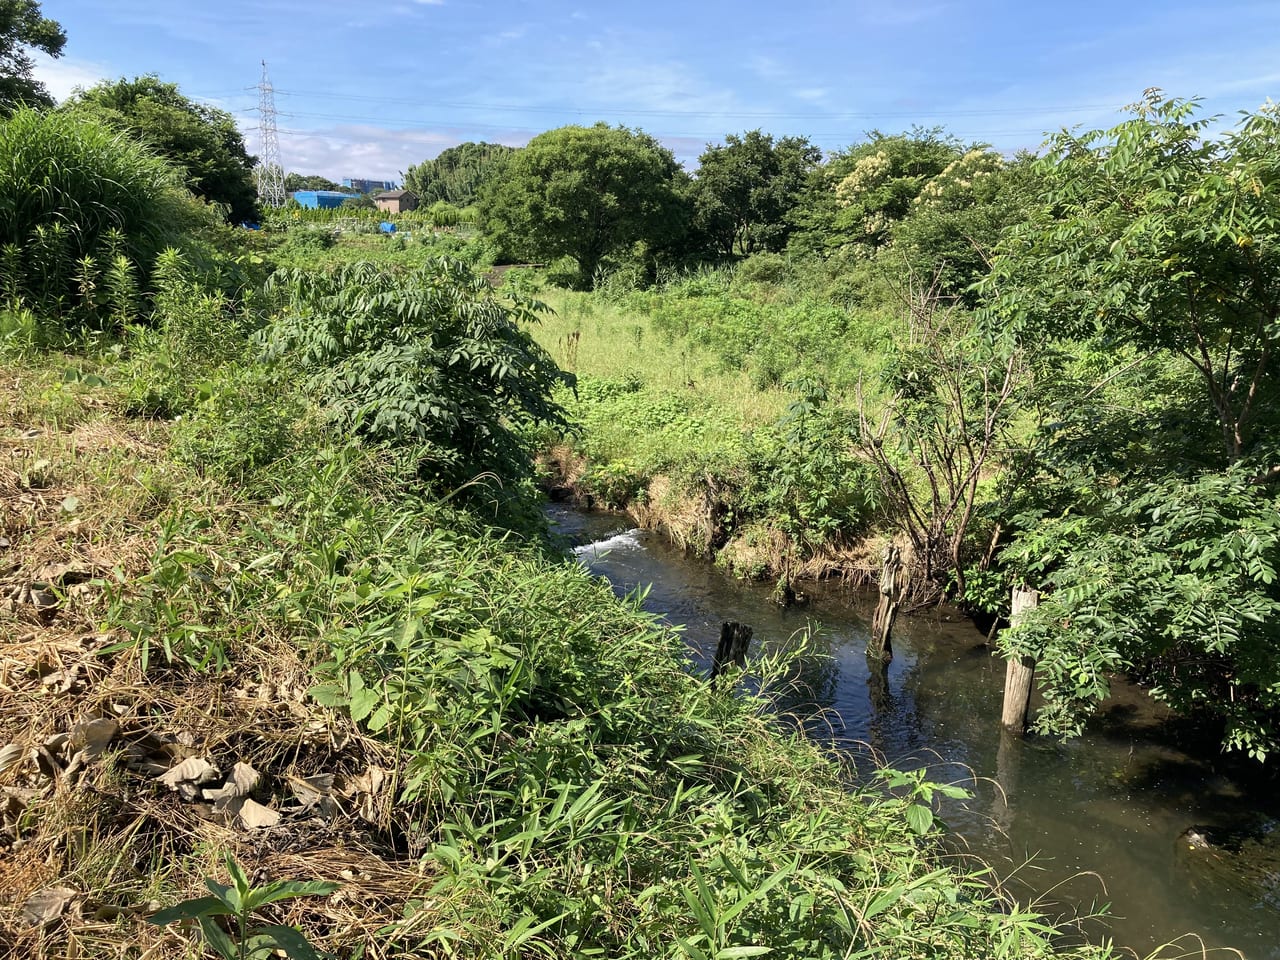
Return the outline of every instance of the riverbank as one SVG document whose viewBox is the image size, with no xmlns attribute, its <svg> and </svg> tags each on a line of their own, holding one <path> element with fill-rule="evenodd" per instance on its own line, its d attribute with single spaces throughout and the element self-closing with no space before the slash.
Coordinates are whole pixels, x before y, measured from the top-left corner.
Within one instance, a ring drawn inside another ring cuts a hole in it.
<svg viewBox="0 0 1280 960">
<path fill-rule="evenodd" d="M 859 764 L 877 754 L 899 768 L 927 770 L 928 779 L 964 785 L 972 795 L 966 800 L 943 799 L 936 811 L 947 824 L 949 847 L 989 864 L 1007 887 L 1053 915 L 1088 916 L 1100 902 L 1111 904 L 1106 917 L 1086 919 L 1084 929 L 1096 943 L 1106 939 L 1142 958 L 1176 936 L 1199 957 L 1198 936 L 1213 957 L 1235 948 L 1252 960 L 1280 959 L 1280 883 L 1275 784 L 1247 759 L 1220 754 L 1217 733 L 1181 720 L 1138 688 L 1117 680 L 1108 704 L 1075 741 L 1002 736 L 998 726 L 1004 667 L 962 613 L 944 606 L 897 621 L 894 662 L 881 674 L 863 655 L 875 602 L 874 591 L 850 589 L 836 582 L 810 584 L 804 606 L 785 608 L 774 602 L 769 585 L 733 579 L 652 532 L 630 530 L 626 516 L 549 507 L 555 528 L 570 535 L 583 564 L 611 581 L 619 595 L 642 589 L 645 608 L 682 627 L 686 641 L 699 663 L 710 663 L 723 620 L 750 624 L 760 652 L 788 649 L 798 631 L 815 627 L 812 656 L 797 664 L 789 691 L 776 709 Z M 1192 849 L 1182 839 L 1193 824 L 1208 841 Z"/>
<path fill-rule="evenodd" d="M 732 272 L 698 275 L 662 291 L 635 292 L 618 299 L 551 289 L 537 292 L 553 309 L 529 330 L 562 367 L 576 375 L 576 385 L 557 392 L 576 427 L 568 436 L 541 433 L 543 485 L 555 495 L 627 511 L 641 527 L 659 530 L 686 549 L 711 558 L 735 576 L 778 583 L 834 577 L 865 584 L 878 575 L 879 557 L 889 530 L 876 469 L 856 448 L 856 419 L 845 391 L 881 366 L 892 323 L 878 312 L 855 334 L 853 313 L 804 300 L 761 305 L 745 290 L 732 290 Z M 749 313 L 753 340 L 768 357 L 790 348 L 788 379 L 761 375 L 755 355 L 727 353 L 734 316 Z M 838 331 L 849 345 L 840 358 L 824 355 L 817 342 Z"/>
<path fill-rule="evenodd" d="M 224 882 L 230 854 L 252 880 L 329 881 L 338 888 L 265 909 L 262 920 L 293 925 L 320 948 L 365 956 L 758 956 L 1050 956 L 1055 931 L 973 869 L 944 859 L 924 818 L 936 789 L 921 782 L 850 789 L 839 759 L 770 720 L 769 698 L 709 685 L 690 670 L 681 640 L 571 564 L 545 556 L 536 543 L 489 531 L 471 514 L 416 496 L 384 453 L 326 441 L 304 409 L 258 411 L 285 426 L 284 454 L 233 479 L 212 470 L 211 450 L 244 452 L 246 425 L 223 409 L 197 405 L 179 422 L 129 416 L 128 388 L 142 358 L 106 350 L 7 362 L 3 370 L 3 537 L 6 547 L 4 743 L 3 922 L 8 949 L 46 956 L 188 956 L 198 934 L 145 922 L 153 909 L 202 894 L 205 877 Z M 766 679 L 784 668 L 756 665 Z"/>
</svg>

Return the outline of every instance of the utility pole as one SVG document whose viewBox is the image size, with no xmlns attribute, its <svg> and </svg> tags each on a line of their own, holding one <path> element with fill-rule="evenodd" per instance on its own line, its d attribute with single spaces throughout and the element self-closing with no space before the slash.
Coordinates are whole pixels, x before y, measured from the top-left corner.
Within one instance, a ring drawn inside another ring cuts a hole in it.
<svg viewBox="0 0 1280 960">
<path fill-rule="evenodd" d="M 281 160 L 273 86 L 270 81 L 265 60 L 263 60 L 261 81 L 259 85 L 260 103 L 259 107 L 262 154 L 255 172 L 259 202 L 263 205 L 278 208 L 284 205 L 286 198 L 284 183 L 284 172 Z"/>
</svg>

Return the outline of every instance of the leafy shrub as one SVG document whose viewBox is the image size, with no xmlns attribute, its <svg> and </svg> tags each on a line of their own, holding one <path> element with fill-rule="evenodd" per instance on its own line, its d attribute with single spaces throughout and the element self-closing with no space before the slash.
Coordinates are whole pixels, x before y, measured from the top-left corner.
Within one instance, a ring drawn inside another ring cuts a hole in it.
<svg viewBox="0 0 1280 960">
<path fill-rule="evenodd" d="M 247 349 L 246 326 L 235 306 L 221 292 L 207 290 L 194 278 L 191 264 L 177 251 L 169 248 L 156 258 L 155 327 L 129 327 L 130 360 L 125 366 L 125 408 L 134 415 L 172 417 L 186 412 L 196 400 L 202 383 L 216 366 L 240 358 Z"/>
<path fill-rule="evenodd" d="M 564 256 L 547 265 L 545 272 L 548 283 L 552 286 L 567 289 L 577 289 L 581 284 L 582 279 L 577 262 L 572 257 Z"/>
<path fill-rule="evenodd" d="M 15 303 L 8 306 L 0 305 L 0 357 L 22 357 L 39 350 L 45 346 L 42 327 L 34 314 L 30 310 Z"/>
<path fill-rule="evenodd" d="M 1225 723 L 1224 747 L 1245 751 L 1260 760 L 1279 750 L 1280 666 L 1274 654 L 1280 634 L 1280 496 L 1256 482 L 1259 465 L 1240 464 L 1227 471 L 1188 479 L 1170 478 L 1141 485 L 1141 489 L 1101 489 L 1070 513 L 1035 517 L 1025 522 L 1026 532 L 1002 552 L 1002 559 L 1021 580 L 1049 588 L 1038 609 L 1000 638 L 1007 653 L 1038 657 L 1037 675 L 1047 702 L 1036 721 L 1041 730 L 1068 735 L 1079 732 L 1087 715 L 1109 692 L 1109 674 L 1127 668 L 1151 682 L 1153 695 L 1178 709 L 1214 715 Z"/>
<path fill-rule="evenodd" d="M 317 253 L 328 249 L 334 246 L 336 239 L 333 230 L 318 226 L 298 226 L 289 230 L 284 248 L 288 252 L 302 255 Z"/>
<path fill-rule="evenodd" d="M 506 292 L 523 297 L 531 297 L 540 292 L 543 286 L 536 270 L 528 267 L 514 267 L 505 271 L 502 276 L 501 289 Z"/>
<path fill-rule="evenodd" d="M 426 475 L 436 482 L 456 486 L 490 471 L 507 480 L 531 475 L 531 461 L 516 432 L 520 426 L 535 423 L 565 424 L 561 408 L 549 398 L 553 386 L 567 378 L 519 325 L 537 321 L 536 306 L 528 301 L 504 302 L 461 261 L 444 259 L 404 274 L 366 263 L 354 264 L 328 274 L 281 270 L 270 282 L 282 305 L 282 316 L 262 334 L 266 357 L 296 365 L 306 378 L 306 386 L 336 429 L 376 442 L 417 449 Z"/>
<path fill-rule="evenodd" d="M 860 361 L 850 335 L 853 325 L 850 313 L 836 306 L 814 300 L 806 300 L 783 310 L 769 319 L 773 322 L 760 324 L 760 332 L 751 352 L 750 367 L 753 381 L 759 387 L 776 385 L 788 379 L 803 376 L 823 376 L 835 382 L 845 381 L 841 368 L 847 365 L 846 357 Z"/>
<path fill-rule="evenodd" d="M 851 438 L 852 427 L 848 413 L 826 403 L 826 390 L 814 381 L 801 381 L 791 384 L 799 395 L 782 419 L 771 428 L 753 432 L 747 444 L 747 483 L 740 499 L 743 516 L 762 518 L 783 530 L 797 542 L 813 547 L 851 537 L 866 530 L 879 503 L 879 483 L 873 467 L 857 457 Z"/>
<path fill-rule="evenodd" d="M 639 375 L 634 373 L 620 378 L 608 378 L 585 375 L 577 379 L 576 391 L 578 399 L 585 404 L 593 404 L 635 393 L 642 389 L 643 383 Z"/>
<path fill-rule="evenodd" d="M 117 278 L 130 273 L 137 289 L 145 289 L 155 256 L 193 226 L 211 220 L 183 189 L 178 173 L 135 141 L 96 122 L 60 112 L 40 113 L 23 107 L 0 124 L 0 206 L 1 286 L 44 318 L 66 329 L 101 323 L 111 303 L 104 295 L 103 277 L 114 268 Z M 119 321 L 129 309 L 112 310 Z M 117 297 L 114 307 L 125 307 Z"/>
<path fill-rule="evenodd" d="M 439 200 L 430 206 L 427 211 L 429 222 L 435 227 L 440 228 L 457 226 L 461 221 L 461 212 L 459 208 L 444 200 Z"/>
<path fill-rule="evenodd" d="M 734 275 L 734 286 L 751 285 L 781 285 L 789 282 L 792 276 L 790 265 L 786 257 L 781 254 L 769 252 L 761 252 L 752 255 L 739 263 Z"/>
<path fill-rule="evenodd" d="M 718 294 L 685 299 L 667 299 L 653 311 L 653 324 L 656 330 L 670 339 L 686 337 L 711 349 L 728 369 L 739 369 L 743 367 L 759 342 L 764 331 L 766 312 L 762 307 L 746 299 Z"/>
<path fill-rule="evenodd" d="M 179 425 L 174 438 L 174 450 L 179 459 L 190 464 L 207 475 L 247 484 L 253 475 L 295 453 L 299 443 L 299 426 L 306 410 L 301 398 L 282 387 L 279 372 L 259 366 L 229 367 L 228 372 L 202 385 L 197 394 L 198 401 Z"/>
</svg>

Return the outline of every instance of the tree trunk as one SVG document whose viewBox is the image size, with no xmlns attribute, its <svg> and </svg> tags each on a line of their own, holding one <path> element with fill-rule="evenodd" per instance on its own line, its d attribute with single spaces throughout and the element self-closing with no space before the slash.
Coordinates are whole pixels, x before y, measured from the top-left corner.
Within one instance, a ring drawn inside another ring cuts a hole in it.
<svg viewBox="0 0 1280 960">
<path fill-rule="evenodd" d="M 1026 729 L 1029 706 L 1034 681 L 1035 659 L 1029 656 L 1008 659 L 1002 714 L 1002 726 L 1010 732 L 1020 734 Z M 1011 624 L 1017 625 L 1026 610 L 1038 607 L 1039 595 L 1038 591 L 1019 586 L 1013 589 L 1012 598 Z"/>
</svg>

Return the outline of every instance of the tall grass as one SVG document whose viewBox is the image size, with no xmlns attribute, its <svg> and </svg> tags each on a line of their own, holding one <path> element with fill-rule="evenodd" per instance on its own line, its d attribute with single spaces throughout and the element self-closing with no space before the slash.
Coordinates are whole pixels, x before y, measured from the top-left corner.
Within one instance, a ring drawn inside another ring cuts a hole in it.
<svg viewBox="0 0 1280 960">
<path fill-rule="evenodd" d="M 200 208 L 192 202 L 175 170 L 140 144 L 96 122 L 60 112 L 38 112 L 24 107 L 0 123 L 0 247 L 7 252 L 0 260 L 0 287 L 47 321 L 69 329 L 99 321 L 105 313 L 128 311 L 129 284 L 144 283 L 156 255 L 200 219 Z M 113 287 L 95 282 L 97 277 L 114 275 L 121 294 L 111 305 Z"/>
</svg>

